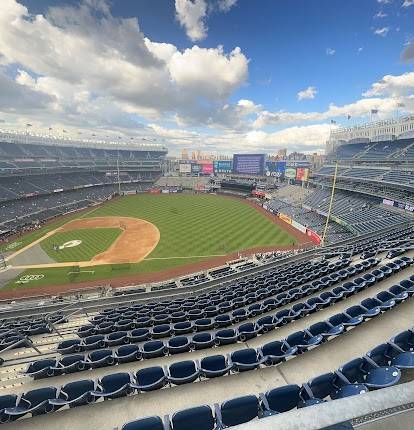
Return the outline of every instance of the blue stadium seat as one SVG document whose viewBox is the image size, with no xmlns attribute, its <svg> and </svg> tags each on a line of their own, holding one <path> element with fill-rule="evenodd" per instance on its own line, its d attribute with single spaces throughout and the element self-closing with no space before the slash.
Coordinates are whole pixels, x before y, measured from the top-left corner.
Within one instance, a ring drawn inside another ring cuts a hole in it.
<svg viewBox="0 0 414 430">
<path fill-rule="evenodd" d="M 97 386 L 97 389 L 91 392 L 92 396 L 97 398 L 112 399 L 126 396 L 134 391 L 131 384 L 131 377 L 129 373 L 124 372 L 122 373 L 116 373 L 107 375 L 99 379 Z"/>
<path fill-rule="evenodd" d="M 163 423 L 160 417 L 156 416 L 152 416 L 154 417 L 148 417 L 133 421 L 125 424 L 121 429 L 122 430 L 165 430 Z"/>
<path fill-rule="evenodd" d="M 57 390 L 55 387 L 48 387 L 31 390 L 27 392 L 20 397 L 16 406 L 15 407 L 7 408 L 4 411 L 5 416 L 12 420 L 23 416 L 29 413 L 33 416 L 40 415 L 53 411 L 53 406 L 49 404 L 49 400 L 56 398 Z"/>
<path fill-rule="evenodd" d="M 211 409 L 208 405 L 204 405 L 176 412 L 171 418 L 171 424 L 172 430 L 217 430 L 216 423 Z"/>
<path fill-rule="evenodd" d="M 220 427 L 229 427 L 234 426 L 248 422 L 258 417 L 260 413 L 259 403 L 257 397 L 252 395 L 249 395 L 233 399 L 223 402 L 220 406 L 215 404 L 216 415 L 216 419 Z"/>
<path fill-rule="evenodd" d="M 235 351 L 231 353 L 229 360 L 229 365 L 231 365 L 233 371 L 241 372 L 255 369 L 259 367 L 267 358 L 259 358 L 257 353 L 255 349 L 244 349 Z"/>
<path fill-rule="evenodd" d="M 136 345 L 122 345 L 124 346 L 120 346 L 116 351 L 116 354 L 117 360 L 120 364 L 139 360 L 142 358 L 142 354 L 138 346 Z"/>
<path fill-rule="evenodd" d="M 212 378 L 219 377 L 223 376 L 229 373 L 232 368 L 232 364 L 228 362 L 225 356 L 221 355 L 212 355 L 214 356 L 209 356 L 202 358 L 199 366 L 200 372 L 200 376 L 208 378 Z"/>
<path fill-rule="evenodd" d="M 215 344 L 215 340 L 211 334 L 209 333 L 196 333 L 192 338 L 192 342 L 196 350 L 204 349 L 213 347 Z"/>
<path fill-rule="evenodd" d="M 96 383 L 92 380 L 81 380 L 77 381 L 68 383 L 62 387 L 59 393 L 57 398 L 49 400 L 49 402 L 55 410 L 67 405 L 71 408 L 88 404 L 94 401 L 95 397 L 90 393 L 96 389 Z"/>
<path fill-rule="evenodd" d="M 323 336 L 321 335 L 312 336 L 304 331 L 299 331 L 289 335 L 286 339 L 287 344 L 292 347 L 298 347 L 297 353 L 302 353 L 306 351 L 310 348 L 319 345 L 323 340 Z"/>
<path fill-rule="evenodd" d="M 4 395 L 0 396 L 0 423 L 4 423 L 10 420 L 10 416 L 6 414 L 5 413 L 5 409 L 14 408 L 16 405 L 17 400 L 17 396 L 14 394 L 10 394 L 8 395 Z"/>
<path fill-rule="evenodd" d="M 132 382 L 131 386 L 135 389 L 139 391 L 151 391 L 159 389 L 163 387 L 167 384 L 168 380 L 165 371 L 162 367 L 158 366 L 153 367 L 145 368 L 138 370 L 135 374 L 135 381 L 137 382 Z"/>
<path fill-rule="evenodd" d="M 87 357 L 85 361 L 85 365 L 94 368 L 104 367 L 116 364 L 116 358 L 112 350 L 106 349 L 102 349 L 104 350 L 99 350 L 91 352 Z"/>
<path fill-rule="evenodd" d="M 299 395 L 300 391 L 300 387 L 296 384 L 292 384 L 272 389 L 263 394 L 264 393 L 259 394 L 261 408 L 263 411 L 264 416 L 269 416 L 289 411 L 296 408 L 301 399 Z"/>
<path fill-rule="evenodd" d="M 191 360 L 182 361 L 174 363 L 169 366 L 169 372 L 167 377 L 170 382 L 176 385 L 180 385 L 192 382 L 199 378 L 199 371 L 197 365 L 197 363 Z"/>
<path fill-rule="evenodd" d="M 56 365 L 53 369 L 55 375 L 63 374 L 67 374 L 84 370 L 89 369 L 89 365 L 85 359 L 84 355 L 80 354 L 76 354 L 74 355 L 69 355 L 62 358 L 58 361 Z"/>
<path fill-rule="evenodd" d="M 164 343 L 165 342 L 163 342 L 159 340 L 153 340 L 155 341 L 151 341 L 145 342 L 142 346 L 142 355 L 145 359 L 164 356 L 167 352 L 168 350 Z"/>
<path fill-rule="evenodd" d="M 173 355 L 173 354 L 177 354 L 185 352 L 190 351 L 193 347 L 192 343 L 190 339 L 184 336 L 178 336 L 170 339 L 168 342 L 167 349 L 168 347 L 168 352 Z"/>
<path fill-rule="evenodd" d="M 217 331 L 215 337 L 215 342 L 217 346 L 232 344 L 232 343 L 236 343 L 238 338 L 238 334 L 236 330 L 232 329 L 223 329 Z"/>
<path fill-rule="evenodd" d="M 258 349 L 259 357 L 264 360 L 263 362 L 267 365 L 274 365 L 286 360 L 286 358 L 296 354 L 298 350 L 298 347 L 288 345 L 286 341 L 274 341 L 264 345 Z"/>
<path fill-rule="evenodd" d="M 62 354 L 68 354 L 76 352 L 79 352 L 83 350 L 83 346 L 81 344 L 81 339 L 68 339 L 70 340 L 65 340 L 59 343 L 57 347 L 57 352 L 61 353 Z"/>
<path fill-rule="evenodd" d="M 31 377 L 36 380 L 37 379 L 54 376 L 54 370 L 53 370 L 56 366 L 56 359 L 44 359 L 42 360 L 38 360 L 34 362 L 29 364 L 26 369 L 23 373 L 24 374 Z"/>
</svg>

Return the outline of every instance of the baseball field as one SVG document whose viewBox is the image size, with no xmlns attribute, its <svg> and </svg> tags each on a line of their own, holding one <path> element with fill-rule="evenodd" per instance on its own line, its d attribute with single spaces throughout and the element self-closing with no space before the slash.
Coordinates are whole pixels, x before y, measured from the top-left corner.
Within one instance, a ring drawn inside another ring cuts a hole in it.
<svg viewBox="0 0 414 430">
<path fill-rule="evenodd" d="M 143 194 L 118 198 L 81 214 L 72 214 L 3 246 L 9 265 L 24 270 L 1 290 L 13 290 L 45 286 L 65 285 L 91 281 L 111 283 L 110 279 L 123 278 L 171 271 L 171 275 L 184 268 L 194 272 L 198 263 L 215 262 L 235 253 L 253 250 L 289 249 L 297 245 L 301 239 L 273 220 L 274 216 L 241 199 L 212 195 L 195 195 L 191 194 L 157 195 Z M 30 263 L 18 264 L 22 255 L 29 252 Z M 30 279 L 30 282 L 20 282 L 21 279 Z"/>
</svg>

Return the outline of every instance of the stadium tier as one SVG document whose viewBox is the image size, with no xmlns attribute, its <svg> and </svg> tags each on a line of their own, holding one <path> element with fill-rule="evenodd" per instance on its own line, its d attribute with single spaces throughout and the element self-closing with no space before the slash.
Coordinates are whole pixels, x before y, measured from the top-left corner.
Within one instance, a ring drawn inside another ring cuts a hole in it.
<svg viewBox="0 0 414 430">
<path fill-rule="evenodd" d="M 98 300 L 84 299 L 62 304 L 47 300 L 41 310 L 34 299 L 11 304 L 3 312 L 0 328 L 1 379 L 0 384 L 0 421 L 9 429 L 77 428 L 132 429 L 149 430 L 222 429 L 252 422 L 269 427 L 293 429 L 285 420 L 297 419 L 311 407 L 321 419 L 353 428 L 363 414 L 375 411 L 386 416 L 394 411 L 384 412 L 380 403 L 368 401 L 376 396 L 395 397 L 388 403 L 401 407 L 404 394 L 412 385 L 414 362 L 412 321 L 414 286 L 413 264 L 414 226 L 407 226 L 342 245 L 316 249 L 257 266 L 247 274 L 233 270 L 222 274 L 223 278 L 214 281 L 198 276 L 185 278 L 201 280 L 197 284 L 166 283 L 161 291 L 142 289 L 124 295 L 106 295 Z M 348 407 L 346 414 L 339 412 L 344 400 L 348 406 L 354 397 L 360 406 Z M 323 405 L 328 405 L 331 412 L 327 415 Z"/>
<path fill-rule="evenodd" d="M 118 192 L 120 183 L 124 192 L 134 191 L 138 192 L 147 191 L 162 174 L 164 160 L 167 150 L 160 145 L 118 145 L 116 150 L 108 144 L 66 140 L 57 142 L 47 138 L 27 139 L 24 135 L 18 136 L 8 133 L 0 133 L 0 156 L 2 160 L 0 164 L 0 231 L 10 234 L 24 227 L 29 227 L 70 211 L 81 209 L 108 199 Z"/>
</svg>

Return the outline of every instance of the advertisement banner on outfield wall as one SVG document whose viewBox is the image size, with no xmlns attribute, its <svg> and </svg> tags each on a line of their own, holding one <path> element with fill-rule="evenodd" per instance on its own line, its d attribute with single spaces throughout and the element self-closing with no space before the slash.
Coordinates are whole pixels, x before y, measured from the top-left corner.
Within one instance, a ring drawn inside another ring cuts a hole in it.
<svg viewBox="0 0 414 430">
<path fill-rule="evenodd" d="M 297 167 L 296 170 L 296 180 L 304 182 L 307 182 L 308 180 L 309 173 L 309 169 L 301 167 Z"/>
<path fill-rule="evenodd" d="M 291 218 L 284 214 L 283 213 L 279 213 L 279 218 L 283 221 L 289 224 L 293 223 L 292 222 Z"/>
<path fill-rule="evenodd" d="M 201 165 L 194 163 L 191 164 L 191 169 L 192 173 L 200 173 L 201 171 Z"/>
<path fill-rule="evenodd" d="M 206 174 L 213 174 L 214 170 L 213 167 L 213 163 L 204 163 L 206 164 L 202 164 L 201 169 L 201 173 Z"/>
<path fill-rule="evenodd" d="M 292 227 L 293 227 L 298 230 L 302 232 L 302 233 L 306 233 L 306 227 L 299 223 L 293 219 L 292 219 L 291 223 Z"/>
<path fill-rule="evenodd" d="M 321 242 L 321 238 L 317 233 L 310 229 L 307 229 L 306 233 L 311 240 L 315 243 L 319 245 Z"/>
<path fill-rule="evenodd" d="M 287 167 L 285 171 L 285 177 L 288 179 L 295 179 L 296 177 L 296 170 L 295 168 Z"/>
<path fill-rule="evenodd" d="M 180 163 L 179 168 L 179 172 L 182 173 L 191 173 L 191 164 L 189 163 Z"/>
<path fill-rule="evenodd" d="M 386 199 L 383 199 L 383 204 L 399 208 L 410 212 L 414 212 L 414 206 L 404 203 Z"/>
<path fill-rule="evenodd" d="M 233 165 L 232 160 L 216 160 L 218 161 L 214 161 L 214 166 L 213 164 L 214 172 L 215 173 L 231 173 Z"/>
</svg>

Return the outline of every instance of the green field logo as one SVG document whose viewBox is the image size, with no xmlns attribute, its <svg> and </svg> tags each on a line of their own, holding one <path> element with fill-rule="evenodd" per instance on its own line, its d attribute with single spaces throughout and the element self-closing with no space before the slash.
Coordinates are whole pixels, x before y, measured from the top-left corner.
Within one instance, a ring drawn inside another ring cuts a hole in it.
<svg viewBox="0 0 414 430">
<path fill-rule="evenodd" d="M 58 248 L 60 250 L 67 248 L 72 248 L 80 245 L 83 242 L 80 240 L 72 240 L 67 242 L 62 245 L 59 245 Z"/>
</svg>

